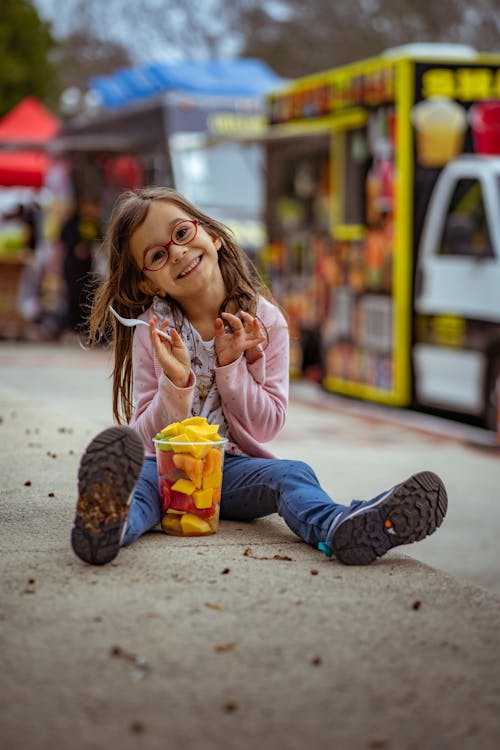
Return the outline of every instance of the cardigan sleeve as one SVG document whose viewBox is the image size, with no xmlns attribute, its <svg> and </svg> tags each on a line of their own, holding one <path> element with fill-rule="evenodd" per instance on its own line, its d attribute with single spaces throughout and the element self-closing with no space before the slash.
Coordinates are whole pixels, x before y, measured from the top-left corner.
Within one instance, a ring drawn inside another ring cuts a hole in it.
<svg viewBox="0 0 500 750">
<path fill-rule="evenodd" d="M 138 325 L 134 333 L 133 351 L 134 395 L 135 409 L 130 425 L 141 435 L 148 453 L 154 453 L 154 447 L 152 441 L 154 435 L 168 424 L 182 420 L 189 416 L 192 404 L 195 384 L 195 377 L 192 371 L 188 385 L 184 388 L 177 388 L 165 374 L 157 361 L 150 339 L 150 334 L 147 328 Z"/>
<path fill-rule="evenodd" d="M 287 324 L 279 309 L 265 300 L 260 300 L 258 313 L 269 333 L 269 344 L 259 359 L 249 366 L 244 356 L 239 357 L 236 361 L 225 366 L 216 368 L 216 380 L 222 403 L 223 409 L 231 431 L 235 438 L 245 433 L 258 443 L 270 441 L 278 434 L 285 424 L 288 401 L 289 375 L 289 336 Z"/>
</svg>

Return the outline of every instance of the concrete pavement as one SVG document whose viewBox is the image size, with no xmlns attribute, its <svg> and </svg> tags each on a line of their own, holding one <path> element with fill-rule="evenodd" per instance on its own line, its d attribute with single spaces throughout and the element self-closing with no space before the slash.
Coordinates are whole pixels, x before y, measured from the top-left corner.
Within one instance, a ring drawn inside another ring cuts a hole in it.
<svg viewBox="0 0 500 750">
<path fill-rule="evenodd" d="M 431 539 L 390 553 L 368 568 L 346 567 L 327 559 L 295 538 L 278 517 L 247 524 L 223 523 L 217 536 L 187 541 L 152 532 L 122 552 L 114 562 L 100 569 L 87 566 L 74 557 L 69 545 L 79 456 L 96 431 L 111 423 L 107 354 L 70 348 L 0 345 L 0 418 L 1 453 L 0 745 L 3 750 L 154 748 L 295 750 L 314 742 L 341 749 L 374 748 L 413 750 L 497 748 L 500 729 L 500 643 L 498 463 L 499 452 L 412 426 L 370 411 L 360 414 L 339 400 L 324 402 L 323 397 L 295 386 L 287 428 L 272 446 L 281 456 L 303 458 L 313 465 L 326 488 L 337 498 L 368 497 L 423 467 L 439 472 L 448 486 L 451 507 L 442 527 Z"/>
</svg>

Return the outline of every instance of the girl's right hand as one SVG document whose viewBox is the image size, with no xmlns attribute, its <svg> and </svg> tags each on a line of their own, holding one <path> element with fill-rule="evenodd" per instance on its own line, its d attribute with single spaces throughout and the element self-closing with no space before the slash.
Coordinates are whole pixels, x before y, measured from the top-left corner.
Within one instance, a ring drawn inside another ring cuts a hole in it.
<svg viewBox="0 0 500 750">
<path fill-rule="evenodd" d="M 187 387 L 189 381 L 191 370 L 191 362 L 189 353 L 181 337 L 175 328 L 169 328 L 168 333 L 171 338 L 170 342 L 157 334 L 155 330 L 158 324 L 157 316 L 153 315 L 149 322 L 151 339 L 154 350 L 165 374 L 172 382 L 176 386 L 180 388 Z M 160 330 L 166 330 L 169 325 L 169 321 L 165 320 L 159 326 Z"/>
</svg>

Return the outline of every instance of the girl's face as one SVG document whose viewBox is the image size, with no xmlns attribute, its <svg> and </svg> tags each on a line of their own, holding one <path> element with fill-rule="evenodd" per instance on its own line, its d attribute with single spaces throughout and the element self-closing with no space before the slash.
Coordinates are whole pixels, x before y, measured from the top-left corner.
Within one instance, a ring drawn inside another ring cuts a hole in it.
<svg viewBox="0 0 500 750">
<path fill-rule="evenodd" d="M 130 241 L 130 248 L 133 259 L 142 272 L 143 277 L 142 288 L 149 294 L 167 295 L 182 305 L 184 299 L 192 299 L 194 294 L 207 293 L 212 289 L 220 294 L 222 277 L 218 263 L 218 251 L 221 245 L 220 239 L 209 234 L 200 224 L 196 224 L 196 234 L 188 244 L 168 244 L 171 239 L 183 239 L 186 228 L 192 228 L 194 224 L 187 224 L 178 228 L 178 223 L 184 220 L 192 220 L 190 216 L 176 205 L 163 200 L 156 200 L 151 203 L 146 218 L 142 224 L 132 235 Z M 166 259 L 166 263 L 158 270 L 149 270 L 143 266 L 153 267 L 160 259 Z"/>
</svg>

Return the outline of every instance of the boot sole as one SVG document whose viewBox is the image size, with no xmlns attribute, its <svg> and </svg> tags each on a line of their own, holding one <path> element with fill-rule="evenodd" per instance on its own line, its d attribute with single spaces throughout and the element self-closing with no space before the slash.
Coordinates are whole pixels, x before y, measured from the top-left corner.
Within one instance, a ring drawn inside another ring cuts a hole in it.
<svg viewBox="0 0 500 750">
<path fill-rule="evenodd" d="M 116 426 L 105 430 L 95 437 L 88 446 L 81 460 L 78 476 L 78 487 L 79 495 L 71 538 L 72 547 L 76 555 L 85 562 L 94 565 L 103 565 L 115 558 L 119 551 L 123 530 L 126 522 L 131 495 L 140 473 L 144 459 L 144 449 L 142 441 L 138 434 L 128 427 Z"/>
<path fill-rule="evenodd" d="M 365 565 L 371 563 L 394 547 L 419 541 L 432 534 L 441 525 L 446 513 L 448 503 L 446 489 L 438 476 L 431 472 L 421 472 L 414 475 L 398 486 L 378 504 L 366 509 L 362 509 L 345 520 L 336 530 L 331 541 L 331 548 L 336 558 L 345 564 L 352 565 Z"/>
</svg>

